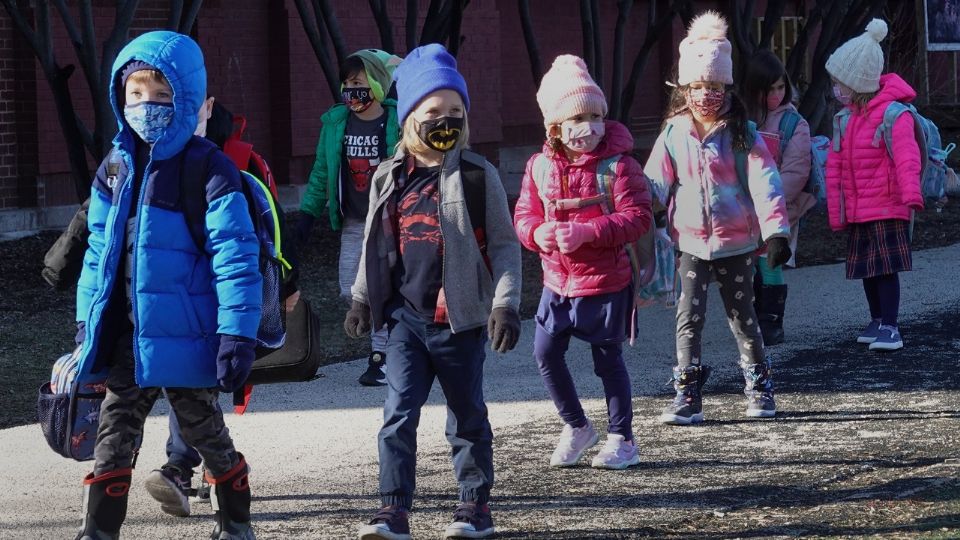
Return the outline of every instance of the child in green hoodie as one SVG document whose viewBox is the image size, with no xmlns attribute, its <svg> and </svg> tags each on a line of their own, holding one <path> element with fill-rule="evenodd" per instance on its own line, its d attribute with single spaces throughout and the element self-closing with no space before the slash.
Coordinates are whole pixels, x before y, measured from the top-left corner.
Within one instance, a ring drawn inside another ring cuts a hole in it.
<svg viewBox="0 0 960 540">
<path fill-rule="evenodd" d="M 395 99 L 385 98 L 391 86 L 393 71 L 401 58 L 376 49 L 363 49 L 349 56 L 341 67 L 340 74 L 343 103 L 336 104 L 322 116 L 322 127 L 316 153 L 316 158 L 300 208 L 302 215 L 297 234 L 302 244 L 308 240 L 315 219 L 322 215 L 325 207 L 333 230 L 341 231 L 341 249 L 339 257 L 340 294 L 349 304 L 351 297 L 350 289 L 357 274 L 367 212 L 370 181 L 379 164 L 393 155 L 399 134 Z M 385 386 L 385 358 L 387 330 L 383 328 L 371 334 L 371 351 L 366 371 L 358 378 L 361 384 L 367 386 Z"/>
</svg>

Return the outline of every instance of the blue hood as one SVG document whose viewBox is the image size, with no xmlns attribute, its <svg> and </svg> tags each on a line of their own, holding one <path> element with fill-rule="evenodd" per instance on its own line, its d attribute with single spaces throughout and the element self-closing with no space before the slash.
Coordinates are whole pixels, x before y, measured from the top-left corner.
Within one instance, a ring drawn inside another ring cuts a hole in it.
<svg viewBox="0 0 960 540">
<path fill-rule="evenodd" d="M 188 36 L 171 31 L 153 31 L 141 35 L 133 40 L 120 51 L 113 65 L 110 87 L 111 105 L 118 121 L 118 133 L 112 142 L 121 149 L 133 155 L 135 135 L 125 120 L 123 112 L 123 89 L 120 82 L 121 70 L 131 61 L 140 60 L 157 68 L 165 76 L 173 91 L 174 115 L 170 125 L 153 147 L 152 158 L 156 160 L 166 159 L 180 152 L 196 130 L 199 109 L 206 96 L 206 73 L 202 51 L 195 41 Z"/>
</svg>

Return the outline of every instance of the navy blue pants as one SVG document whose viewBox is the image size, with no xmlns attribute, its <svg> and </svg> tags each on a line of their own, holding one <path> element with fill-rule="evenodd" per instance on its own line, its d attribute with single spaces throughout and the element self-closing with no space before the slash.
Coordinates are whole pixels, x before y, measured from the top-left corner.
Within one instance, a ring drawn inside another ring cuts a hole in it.
<svg viewBox="0 0 960 540">
<path fill-rule="evenodd" d="M 169 419 L 169 435 L 166 444 L 167 463 L 173 464 L 178 466 L 185 470 L 191 470 L 201 465 L 202 459 L 197 450 L 187 444 L 182 436 L 180 427 L 177 418 L 172 409 L 168 415 Z M 219 402 L 215 402 L 217 410 L 220 410 Z"/>
<path fill-rule="evenodd" d="M 447 402 L 446 436 L 452 447 L 453 466 L 460 490 L 460 501 L 486 504 L 494 478 L 492 451 L 492 433 L 483 396 L 483 366 L 485 358 L 486 335 L 483 327 L 454 333 L 445 325 L 434 324 L 407 307 L 398 307 L 389 311 L 386 374 L 388 388 L 384 411 L 384 423 L 379 433 L 380 491 L 383 504 L 411 508 L 415 485 L 417 433 L 421 410 L 428 397 L 434 379 L 438 379 Z"/>
<path fill-rule="evenodd" d="M 595 374 L 602 380 L 609 416 L 608 432 L 622 435 L 628 441 L 633 441 L 632 420 L 631 382 L 622 356 L 622 343 L 626 338 L 626 326 L 632 311 L 632 287 L 617 292 L 585 297 L 563 297 L 544 287 L 536 317 L 537 323 L 534 344 L 534 353 L 543 381 L 563 421 L 574 427 L 583 427 L 587 421 L 570 372 L 564 360 L 571 336 L 590 342 Z"/>
</svg>

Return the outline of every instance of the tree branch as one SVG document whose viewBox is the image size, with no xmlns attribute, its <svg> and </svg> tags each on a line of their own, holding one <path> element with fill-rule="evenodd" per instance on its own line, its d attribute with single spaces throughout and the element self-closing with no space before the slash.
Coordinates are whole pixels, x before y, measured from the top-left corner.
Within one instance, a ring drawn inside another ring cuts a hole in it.
<svg viewBox="0 0 960 540">
<path fill-rule="evenodd" d="M 42 60 L 46 54 L 43 50 L 39 36 L 30 25 L 27 21 L 23 13 L 19 8 L 16 3 L 11 0 L 0 0 L 0 1 L 13 21 L 15 26 L 22 35 L 27 39 L 38 58 Z"/>
<path fill-rule="evenodd" d="M 629 117 L 635 95 L 637 85 L 649 59 L 651 51 L 662 35 L 666 31 L 672 26 L 674 17 L 679 14 L 683 17 L 692 15 L 692 7 L 689 0 L 675 0 L 671 4 L 667 13 L 658 18 L 654 18 L 656 14 L 655 8 L 651 5 L 648 16 L 646 33 L 644 41 L 633 62 L 630 77 L 624 88 L 619 119 L 624 123 L 629 123 Z"/>
<path fill-rule="evenodd" d="M 166 28 L 175 31 L 179 30 L 182 17 L 184 0 L 170 0 L 170 10 L 167 21 Z"/>
<path fill-rule="evenodd" d="M 785 0 L 768 0 L 761 29 L 760 37 L 758 44 L 758 49 L 768 49 L 772 50 L 771 42 L 775 32 L 782 18 L 785 8 Z"/>
<path fill-rule="evenodd" d="M 595 81 L 601 88 L 605 88 L 603 73 L 602 35 L 599 11 L 598 0 L 590 0 L 590 7 L 591 17 L 593 24 L 593 37 L 594 77 Z"/>
<path fill-rule="evenodd" d="M 750 29 L 754 4 L 754 0 L 747 0 L 745 5 L 741 11 L 738 0 L 730 0 L 729 5 L 729 10 L 732 15 L 731 26 L 731 33 L 734 38 L 734 42 L 740 52 L 744 55 L 748 57 L 756 52 L 757 46 Z"/>
<path fill-rule="evenodd" d="M 331 5 L 329 0 L 320 0 L 320 7 L 322 11 L 328 34 L 332 43 L 337 60 L 338 65 L 342 65 L 348 55 L 344 37 L 341 30 L 336 14 Z M 386 14 L 384 7 L 384 16 Z"/>
<path fill-rule="evenodd" d="M 464 0 L 451 0 L 451 12 L 449 16 L 447 44 L 448 51 L 452 56 L 457 57 L 462 38 L 461 31 L 463 12 L 465 8 L 465 4 Z"/>
<path fill-rule="evenodd" d="M 436 42 L 439 39 L 435 35 L 437 32 L 436 28 L 439 24 L 438 21 L 442 7 L 441 0 L 430 0 L 425 20 L 422 29 L 419 45 Z"/>
</svg>

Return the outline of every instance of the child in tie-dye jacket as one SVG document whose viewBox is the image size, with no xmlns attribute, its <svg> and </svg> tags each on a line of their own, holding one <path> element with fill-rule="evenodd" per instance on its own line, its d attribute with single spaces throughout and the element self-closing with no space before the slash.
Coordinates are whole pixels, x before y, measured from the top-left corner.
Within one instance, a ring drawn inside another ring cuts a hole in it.
<svg viewBox="0 0 960 540">
<path fill-rule="evenodd" d="M 678 303 L 676 342 L 678 365 L 672 370 L 676 397 L 659 418 L 663 423 L 685 425 L 703 421 L 701 390 L 711 370 L 701 364 L 701 343 L 706 310 L 707 285 L 716 278 L 728 320 L 738 346 L 748 400 L 747 417 L 773 417 L 776 411 L 771 373 L 754 308 L 752 286 L 755 260 L 761 240 L 766 243 L 767 259 L 772 268 L 790 259 L 788 216 L 776 166 L 762 139 L 748 124 L 745 108 L 730 88 L 733 83 L 730 42 L 726 38 L 726 22 L 718 15 L 709 11 L 693 21 L 687 37 L 680 43 L 679 85 L 674 92 L 663 129 L 656 142 L 644 171 L 661 203 L 667 208 L 670 233 L 678 249 L 681 292 Z"/>
</svg>

